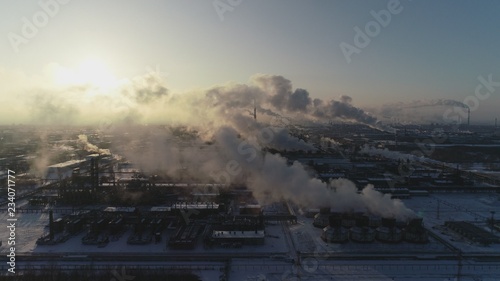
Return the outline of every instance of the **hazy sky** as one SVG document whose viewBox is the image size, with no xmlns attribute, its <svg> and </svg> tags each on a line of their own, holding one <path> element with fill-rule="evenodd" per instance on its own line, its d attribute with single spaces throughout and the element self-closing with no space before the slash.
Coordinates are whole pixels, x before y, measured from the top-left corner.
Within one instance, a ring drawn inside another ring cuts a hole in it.
<svg viewBox="0 0 500 281">
<path fill-rule="evenodd" d="M 42 85 L 47 73 L 55 69 L 73 70 L 83 77 L 81 81 L 73 75 L 59 75 L 58 79 L 67 79 L 77 84 L 82 81 L 94 81 L 105 84 L 110 80 L 130 79 L 157 67 L 163 72 L 170 90 L 179 91 L 208 87 L 230 81 L 246 83 L 253 74 L 260 73 L 281 75 L 291 80 L 294 87 L 306 88 L 313 97 L 328 99 L 346 95 L 352 96 L 354 105 L 365 107 L 379 106 L 387 102 L 407 101 L 442 98 L 462 101 L 468 96 L 473 95 L 481 76 L 500 82 L 500 15 L 500 1 L 420 0 L 401 0 L 399 6 L 391 0 L 338 1 L 332 0 L 307 1 L 303 0 L 190 0 L 146 1 L 116 0 L 112 1 L 68 0 L 13 1 L 2 0 L 0 12 L 0 54 L 0 98 L 23 97 L 23 88 L 27 82 Z M 387 10 L 389 5 L 400 12 L 392 14 L 389 22 L 371 37 L 370 42 L 351 55 L 349 64 L 339 45 L 344 42 L 355 47 L 356 26 L 362 30 L 374 20 L 371 11 Z M 493 86 L 497 89 L 488 99 L 480 101 L 476 120 L 493 120 L 496 109 L 500 107 L 500 86 Z M 45 20 L 39 3 L 57 3 L 58 8 Z M 34 24 L 38 21 L 37 31 L 30 30 L 23 18 Z M 232 10 L 223 11 L 225 5 Z"/>
</svg>

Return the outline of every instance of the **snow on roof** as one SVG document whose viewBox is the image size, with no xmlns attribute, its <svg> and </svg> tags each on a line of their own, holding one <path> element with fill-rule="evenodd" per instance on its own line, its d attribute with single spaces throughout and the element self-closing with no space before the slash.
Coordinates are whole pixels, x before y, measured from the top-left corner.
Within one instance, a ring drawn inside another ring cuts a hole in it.
<svg viewBox="0 0 500 281">
<path fill-rule="evenodd" d="M 69 167 L 75 165 L 80 164 L 86 161 L 87 160 L 71 160 L 64 162 L 55 164 L 53 165 L 48 166 L 48 168 L 62 168 Z"/>
<path fill-rule="evenodd" d="M 161 206 L 155 206 L 150 209 L 151 212 L 167 212 L 171 211 L 171 207 Z"/>
<path fill-rule="evenodd" d="M 257 204 L 247 204 L 245 205 L 239 206 L 240 210 L 242 208 L 262 208 L 262 206 Z"/>
<path fill-rule="evenodd" d="M 170 207 L 173 209 L 217 209 L 219 208 L 219 204 L 212 202 L 177 202 Z"/>
<path fill-rule="evenodd" d="M 108 207 L 104 209 L 104 212 L 124 212 L 129 213 L 134 212 L 136 208 L 134 207 Z"/>
<path fill-rule="evenodd" d="M 214 238 L 222 239 L 233 238 L 264 238 L 265 236 L 265 231 L 263 230 L 259 230 L 255 231 L 213 231 L 212 236 Z"/>
</svg>

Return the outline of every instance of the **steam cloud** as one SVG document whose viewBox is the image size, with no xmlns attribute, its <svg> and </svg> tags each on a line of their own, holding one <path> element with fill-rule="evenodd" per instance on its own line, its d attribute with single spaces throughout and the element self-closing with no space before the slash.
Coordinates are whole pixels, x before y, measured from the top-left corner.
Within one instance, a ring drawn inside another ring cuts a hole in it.
<svg viewBox="0 0 500 281">
<path fill-rule="evenodd" d="M 263 92 L 268 94 L 260 99 L 261 104 L 270 105 L 271 108 L 283 113 L 295 113 L 302 114 L 302 117 L 324 121 L 329 121 L 337 119 L 359 122 L 379 129 L 392 131 L 392 129 L 382 125 L 375 117 L 368 114 L 361 109 L 356 107 L 351 104 L 352 98 L 348 96 L 341 96 L 339 101 L 334 100 L 326 101 L 319 99 L 312 100 L 307 90 L 299 88 L 293 91 L 291 81 L 281 76 L 273 75 L 267 75 L 260 74 L 252 76 L 252 82 Z"/>
<path fill-rule="evenodd" d="M 469 108 L 467 105 L 459 101 L 447 99 L 435 99 L 433 100 L 420 100 L 409 102 L 403 102 L 384 104 L 379 110 L 375 110 L 377 114 L 386 118 L 395 119 L 405 119 L 410 120 L 410 122 L 423 121 L 427 121 L 443 122 L 443 112 L 422 112 L 421 108 L 444 107 L 457 107 L 462 109 L 466 113 Z"/>
<path fill-rule="evenodd" d="M 261 202 L 272 202 L 282 199 L 286 199 L 298 205 L 307 207 L 314 206 L 329 206 L 340 211 L 365 211 L 376 215 L 388 217 L 394 217 L 403 220 L 408 218 L 414 216 L 413 212 L 404 206 L 400 200 L 392 200 L 389 195 L 384 195 L 374 190 L 373 186 L 369 185 L 364 188 L 360 194 L 358 194 L 358 189 L 352 182 L 346 179 L 336 179 L 327 184 L 309 176 L 303 166 L 299 162 L 294 162 L 291 166 L 287 166 L 285 159 L 277 155 L 267 154 L 261 160 L 261 169 L 252 171 L 254 178 L 247 183 L 256 197 Z"/>
<path fill-rule="evenodd" d="M 297 162 L 289 165 L 284 157 L 266 152 L 267 147 L 282 150 L 316 150 L 313 146 L 291 135 L 288 129 L 271 125 L 278 118 L 293 120 L 329 121 L 336 119 L 362 123 L 379 128 L 383 128 L 377 119 L 351 104 L 353 99 L 345 95 L 336 100 L 312 99 L 306 89 L 293 89 L 291 81 L 281 76 L 260 74 L 252 76 L 249 84 L 230 84 L 217 86 L 207 90 L 172 95 L 158 76 L 147 74 L 121 86 L 116 93 L 95 93 L 94 97 L 84 102 L 67 104 L 66 108 L 73 106 L 86 115 L 95 123 L 104 124 L 100 131 L 120 134 L 120 140 L 113 144 L 112 151 L 124 156 L 147 173 L 161 173 L 173 180 L 215 182 L 246 185 L 260 202 L 266 202 L 287 199 L 301 206 L 323 206 L 327 205 L 345 210 L 365 210 L 378 215 L 406 218 L 413 214 L 398 200 L 393 200 L 375 191 L 372 186 L 366 186 L 360 194 L 353 183 L 345 179 L 339 179 L 326 183 L 311 177 L 303 165 Z M 110 153 L 90 143 L 85 135 L 79 135 L 78 144 L 89 152 L 105 154 Z M 256 122 L 251 114 L 255 105 L 260 115 Z M 73 89 L 72 96 L 80 96 L 85 89 Z M 145 123 L 149 126 L 133 126 Z M 75 119 L 82 118 L 80 113 Z"/>
<path fill-rule="evenodd" d="M 360 153 L 370 155 L 377 155 L 382 156 L 389 159 L 398 160 L 408 160 L 418 162 L 430 163 L 435 164 L 444 165 L 447 164 L 424 156 L 423 155 L 419 155 L 403 153 L 396 151 L 391 151 L 387 149 L 381 149 L 366 145 L 364 145 L 360 151 Z"/>
<path fill-rule="evenodd" d="M 93 153 L 97 153 L 103 155 L 109 155 L 112 153 L 108 150 L 110 149 L 102 149 L 93 144 L 88 141 L 88 137 L 85 135 L 79 135 L 78 138 L 78 143 L 81 148 L 86 151 Z"/>
</svg>

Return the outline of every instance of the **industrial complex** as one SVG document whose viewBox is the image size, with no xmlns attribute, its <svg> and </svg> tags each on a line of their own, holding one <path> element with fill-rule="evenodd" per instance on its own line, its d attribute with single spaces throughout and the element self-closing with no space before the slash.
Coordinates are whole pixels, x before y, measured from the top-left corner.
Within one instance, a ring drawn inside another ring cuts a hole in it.
<svg viewBox="0 0 500 281">
<path fill-rule="evenodd" d="M 295 182 L 274 181 L 265 189 L 260 189 L 260 179 L 250 181 L 238 180 L 248 172 L 242 161 L 224 166 L 233 179 L 225 182 L 225 176 L 204 177 L 189 169 L 190 164 L 179 157 L 176 173 L 161 173 L 161 169 L 144 169 L 145 165 L 124 153 L 105 152 L 114 142 L 120 143 L 121 135 L 107 135 L 97 131 L 77 129 L 63 137 L 54 131 L 49 138 L 54 149 L 63 145 L 71 147 L 71 153 L 55 153 L 41 173 L 33 170 L 34 160 L 40 157 L 35 140 L 31 140 L 27 131 L 2 128 L 2 167 L 16 172 L 16 216 L 15 270 L 43 277 L 56 268 L 60 278 L 89 278 L 90 274 L 109 280 L 117 272 L 123 271 L 139 280 L 169 275 L 170 280 L 418 280 L 416 274 L 432 280 L 496 280 L 500 274 L 500 221 L 494 214 L 500 214 L 500 138 L 495 128 L 469 126 L 465 129 L 449 131 L 447 140 L 424 147 L 418 140 L 432 139 L 434 127 L 400 126 L 395 133 L 388 133 L 364 125 L 330 124 L 320 126 L 295 126 L 289 129 L 291 134 L 311 145 L 308 149 L 267 149 L 266 154 L 282 156 L 284 167 L 304 169 L 314 184 L 327 187 L 323 194 L 310 183 L 297 178 L 297 171 L 283 176 Z M 182 143 L 182 150 L 194 149 L 200 154 L 219 153 L 222 143 L 195 143 L 183 132 L 172 141 Z M 88 141 L 100 149 L 84 149 L 73 139 L 82 134 L 89 135 Z M 2 192 L 2 218 L 7 221 L 9 214 L 7 192 Z M 0 230 L 3 252 L 8 252 L 8 228 Z M 147 147 L 149 139 L 143 138 L 138 148 Z M 9 267 L 8 260 L 0 266 L 6 272 Z M 285 192 L 294 186 L 309 188 Z M 259 173 L 265 174 L 267 170 L 265 161 Z M 19 145 L 19 138 L 25 139 L 24 146 Z M 480 162 L 486 156 L 492 161 Z M 463 160 L 462 154 L 471 155 Z"/>
</svg>

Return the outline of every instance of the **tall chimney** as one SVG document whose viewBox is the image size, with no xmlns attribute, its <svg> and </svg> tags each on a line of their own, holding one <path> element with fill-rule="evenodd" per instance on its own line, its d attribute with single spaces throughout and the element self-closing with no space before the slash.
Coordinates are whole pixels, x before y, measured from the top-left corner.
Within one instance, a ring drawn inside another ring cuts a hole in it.
<svg viewBox="0 0 500 281">
<path fill-rule="evenodd" d="M 398 145 L 398 141 L 397 137 L 398 135 L 397 134 L 397 130 L 396 130 L 394 135 L 395 137 L 395 145 L 396 149 Z"/>
<path fill-rule="evenodd" d="M 53 227 L 54 229 L 53 222 L 54 224 L 53 219 L 53 210 L 50 210 L 49 213 L 49 237 L 51 241 L 54 239 L 54 231 Z"/>
<path fill-rule="evenodd" d="M 470 108 L 468 108 L 468 124 L 467 124 L 469 127 L 470 123 Z"/>
<path fill-rule="evenodd" d="M 497 118 L 495 118 L 495 128 L 497 128 Z"/>
<path fill-rule="evenodd" d="M 98 169 L 99 171 L 98 162 L 98 157 L 92 157 L 90 163 L 90 177 L 91 187 L 93 192 L 97 190 L 99 183 L 99 176 Z"/>
<path fill-rule="evenodd" d="M 256 100 L 254 97 L 254 112 L 253 113 L 254 119 L 255 121 L 257 117 L 256 112 Z"/>
</svg>

